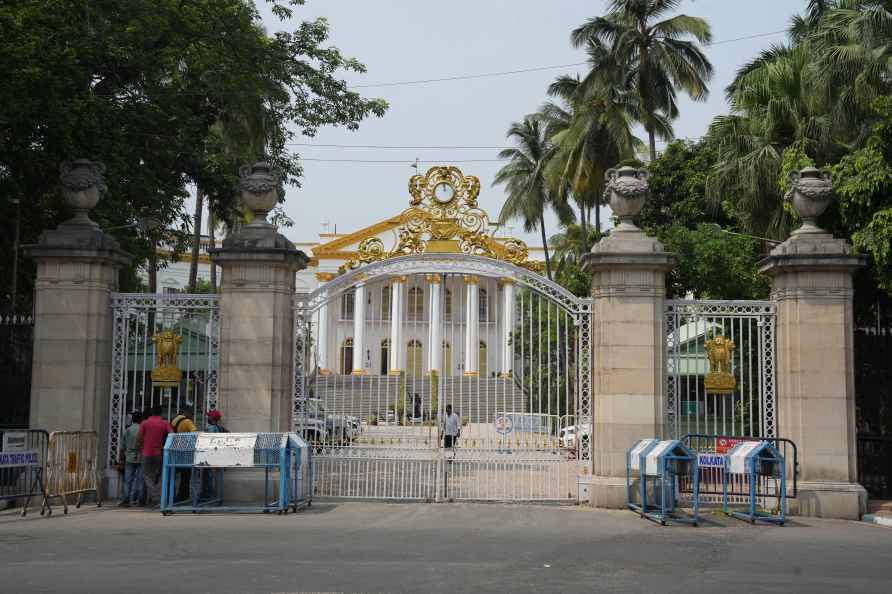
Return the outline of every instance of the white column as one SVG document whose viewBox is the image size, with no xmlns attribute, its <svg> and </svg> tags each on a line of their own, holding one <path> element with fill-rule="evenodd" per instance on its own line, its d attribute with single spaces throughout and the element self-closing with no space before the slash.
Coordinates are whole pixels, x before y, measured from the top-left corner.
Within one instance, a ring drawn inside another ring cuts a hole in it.
<svg viewBox="0 0 892 594">
<path fill-rule="evenodd" d="M 365 351 L 364 334 L 366 318 L 365 313 L 366 297 L 365 284 L 361 282 L 355 287 L 354 308 L 353 358 L 353 375 L 364 375 L 367 373 L 364 368 Z"/>
<path fill-rule="evenodd" d="M 405 284 L 407 279 L 403 276 L 393 277 L 391 287 L 391 330 L 389 356 L 390 358 L 390 375 L 399 375 L 403 359 L 401 355 L 402 351 L 402 300 Z"/>
<path fill-rule="evenodd" d="M 466 287 L 465 338 L 465 365 L 464 376 L 479 376 L 479 304 L 478 277 L 474 275 L 464 275 Z"/>
<path fill-rule="evenodd" d="M 317 364 L 319 368 L 319 373 L 327 376 L 330 372 L 328 361 L 329 346 L 328 337 L 329 320 L 327 302 L 323 302 L 318 311 L 316 338 L 316 348 Z M 317 273 L 316 277 L 321 286 L 335 277 L 332 273 Z"/>
<path fill-rule="evenodd" d="M 503 297 L 502 312 L 503 318 L 501 332 L 502 354 L 502 367 L 500 375 L 503 377 L 511 377 L 513 372 L 513 351 L 511 338 L 514 322 L 514 288 L 513 279 L 508 278 L 504 278 L 499 281 L 503 288 Z"/>
<path fill-rule="evenodd" d="M 441 372 L 440 367 L 442 363 L 442 355 L 441 304 L 441 278 L 439 274 L 427 274 L 426 278 L 429 288 L 430 301 L 429 314 L 429 371 L 436 372 Z"/>
</svg>

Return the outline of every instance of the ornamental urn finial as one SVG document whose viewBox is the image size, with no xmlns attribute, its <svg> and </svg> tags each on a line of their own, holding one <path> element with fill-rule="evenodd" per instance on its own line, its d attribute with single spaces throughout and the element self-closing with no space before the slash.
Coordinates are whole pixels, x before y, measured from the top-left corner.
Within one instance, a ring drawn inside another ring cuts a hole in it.
<svg viewBox="0 0 892 594">
<path fill-rule="evenodd" d="M 791 171 L 788 177 L 790 187 L 783 200 L 791 203 L 803 221 L 802 226 L 793 233 L 795 234 L 808 233 L 821 233 L 825 232 L 815 223 L 829 205 L 833 198 L 832 178 L 830 172 L 820 170 L 813 167 L 807 167 L 799 171 Z"/>
<path fill-rule="evenodd" d="M 65 201 L 74 210 L 75 214 L 66 224 L 85 225 L 93 227 L 97 226 L 88 216 L 89 211 L 96 206 L 100 198 L 100 192 L 106 188 L 103 178 L 106 168 L 103 163 L 95 162 L 85 159 L 78 159 L 71 161 L 65 161 L 60 166 L 60 180 Z"/>
<path fill-rule="evenodd" d="M 278 200 L 279 175 L 268 162 L 258 162 L 250 166 L 246 165 L 241 167 L 239 171 L 241 179 L 240 186 L 242 201 L 254 213 L 254 219 L 250 224 L 255 226 L 260 225 L 265 226 L 270 225 L 266 219 L 268 212 L 274 208 Z"/>
<path fill-rule="evenodd" d="M 620 231 L 634 231 L 639 229 L 633 223 L 633 218 L 639 214 L 647 198 L 649 187 L 647 180 L 648 174 L 645 169 L 637 169 L 627 165 L 617 169 L 609 169 L 606 173 L 607 183 L 605 189 L 605 196 L 613 213 L 621 222 L 616 229 Z"/>
</svg>

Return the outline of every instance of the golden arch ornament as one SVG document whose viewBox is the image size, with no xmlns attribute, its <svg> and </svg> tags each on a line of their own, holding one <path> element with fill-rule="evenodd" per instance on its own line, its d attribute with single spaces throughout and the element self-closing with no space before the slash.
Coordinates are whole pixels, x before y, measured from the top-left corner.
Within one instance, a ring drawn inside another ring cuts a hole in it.
<svg viewBox="0 0 892 594">
<path fill-rule="evenodd" d="M 178 387 L 182 377 L 182 371 L 176 367 L 178 346 L 182 343 L 182 337 L 176 334 L 171 330 L 165 330 L 155 334 L 152 338 L 156 352 L 156 365 L 151 372 L 151 380 L 154 387 Z"/>
<path fill-rule="evenodd" d="M 706 341 L 705 345 L 708 357 L 710 369 L 704 380 L 705 391 L 718 394 L 729 394 L 734 392 L 737 386 L 736 381 L 731 369 L 731 355 L 736 346 L 734 341 L 722 335 L 718 335 Z"/>
<path fill-rule="evenodd" d="M 491 223 L 487 213 L 479 207 L 477 200 L 481 185 L 477 176 L 466 176 L 455 166 L 437 166 L 431 168 L 423 175 L 414 175 L 409 180 L 408 189 L 410 195 L 409 208 L 401 213 L 395 246 L 389 252 L 381 239 L 374 237 L 365 239 L 359 244 L 357 256 L 341 267 L 341 273 L 368 263 L 400 256 L 429 253 L 458 253 L 487 257 L 508 262 L 541 273 L 541 263 L 528 261 L 529 252 L 527 245 L 519 239 L 498 240 L 488 234 Z"/>
</svg>

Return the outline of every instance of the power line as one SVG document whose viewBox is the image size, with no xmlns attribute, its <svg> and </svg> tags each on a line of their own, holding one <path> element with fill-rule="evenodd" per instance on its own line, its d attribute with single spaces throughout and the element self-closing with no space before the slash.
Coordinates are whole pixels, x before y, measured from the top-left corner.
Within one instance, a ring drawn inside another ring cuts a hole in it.
<svg viewBox="0 0 892 594">
<path fill-rule="evenodd" d="M 483 146 L 479 145 L 471 146 L 449 145 L 431 145 L 427 146 L 413 145 L 365 145 L 343 144 L 328 144 L 306 143 L 284 143 L 289 146 L 296 146 L 326 148 L 350 148 L 373 149 L 401 149 L 424 150 L 433 149 L 456 150 L 474 149 L 493 150 L 499 150 L 512 147 L 504 146 Z"/>
<path fill-rule="evenodd" d="M 344 163 L 400 163 L 408 165 L 414 164 L 408 159 L 381 160 L 361 159 L 338 159 L 316 158 L 307 158 L 301 157 L 299 161 Z M 506 162 L 501 159 L 461 159 L 457 160 L 451 159 L 439 159 L 429 158 L 420 161 L 426 163 L 431 163 L 435 162 L 444 163 L 472 163 L 495 162 Z"/>
<path fill-rule="evenodd" d="M 576 67 L 587 65 L 587 61 L 567 64 L 544 66 L 493 72 L 450 76 L 437 78 L 378 83 L 373 83 L 347 86 L 351 89 L 391 87 L 398 86 L 417 85 L 433 83 L 504 76 L 525 73 Z M 771 36 L 788 32 L 785 30 L 776 31 L 756 34 L 713 42 L 706 47 Z"/>
</svg>

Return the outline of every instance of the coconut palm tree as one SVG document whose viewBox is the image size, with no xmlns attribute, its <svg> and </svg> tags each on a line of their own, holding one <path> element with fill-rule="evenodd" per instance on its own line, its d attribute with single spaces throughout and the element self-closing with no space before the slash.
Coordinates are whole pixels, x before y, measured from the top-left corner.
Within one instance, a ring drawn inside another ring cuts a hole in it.
<svg viewBox="0 0 892 594">
<path fill-rule="evenodd" d="M 711 29 L 704 19 L 681 14 L 660 20 L 679 5 L 680 0 L 612 0 L 607 15 L 590 19 L 571 33 L 571 41 L 575 47 L 587 47 L 596 40 L 608 48 L 616 63 L 623 65 L 634 78 L 633 89 L 640 99 L 640 120 L 648 134 L 650 157 L 652 161 L 656 159 L 656 137 L 668 131 L 657 123 L 659 119 L 673 120 L 678 115 L 677 90 L 682 90 L 694 100 L 705 100 L 708 94 L 707 83 L 712 74 L 712 65 L 696 43 L 707 44 L 711 41 Z M 696 42 L 686 39 L 692 36 Z"/>
<path fill-rule="evenodd" d="M 493 186 L 504 184 L 507 196 L 499 215 L 499 221 L 503 223 L 516 218 L 521 219 L 525 232 L 540 231 L 545 254 L 546 274 L 551 280 L 552 272 L 544 215 L 550 207 L 564 223 L 572 219 L 572 212 L 566 203 L 550 192 L 544 176 L 544 171 L 554 151 L 545 135 L 545 127 L 538 115 L 528 115 L 520 122 L 513 122 L 508 129 L 507 137 L 515 142 L 516 147 L 503 149 L 499 154 L 499 158 L 510 161 L 496 173 Z"/>
</svg>

